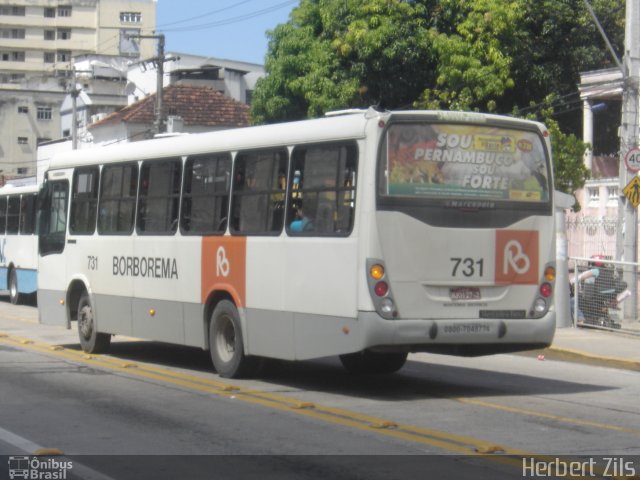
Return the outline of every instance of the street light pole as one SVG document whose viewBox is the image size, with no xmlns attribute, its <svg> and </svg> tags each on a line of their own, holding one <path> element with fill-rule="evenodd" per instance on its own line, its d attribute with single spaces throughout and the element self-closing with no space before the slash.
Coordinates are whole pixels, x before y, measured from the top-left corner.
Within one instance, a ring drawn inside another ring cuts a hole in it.
<svg viewBox="0 0 640 480">
<path fill-rule="evenodd" d="M 624 158 L 629 150 L 638 146 L 638 130 L 639 100 L 638 83 L 640 72 L 640 4 L 636 1 L 626 1 L 625 39 L 623 65 L 623 98 L 620 133 L 619 190 L 620 194 L 636 173 L 628 171 Z M 617 251 L 617 259 L 632 263 L 637 263 L 638 257 L 638 217 L 637 210 L 625 196 L 619 195 L 619 210 L 622 210 L 624 223 L 621 227 L 623 239 L 618 245 L 622 244 L 622 252 Z M 625 302 L 625 318 L 636 318 L 638 301 L 637 268 L 625 269 L 624 278 L 632 295 Z"/>
</svg>

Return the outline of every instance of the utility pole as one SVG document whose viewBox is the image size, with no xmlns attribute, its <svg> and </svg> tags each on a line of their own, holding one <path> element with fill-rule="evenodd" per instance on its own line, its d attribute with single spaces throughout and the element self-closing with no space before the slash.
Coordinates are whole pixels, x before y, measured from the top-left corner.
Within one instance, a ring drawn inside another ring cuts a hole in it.
<svg viewBox="0 0 640 480">
<path fill-rule="evenodd" d="M 623 190 L 635 176 L 636 172 L 630 172 L 626 166 L 625 157 L 628 151 L 638 146 L 639 137 L 638 122 L 639 108 L 640 46 L 640 5 L 638 1 L 626 0 L 625 38 L 623 65 L 623 98 L 620 133 L 619 192 Z M 619 199 L 619 211 L 623 212 L 623 224 L 619 230 L 622 230 L 623 240 L 618 242 L 618 247 L 622 244 L 622 251 L 617 251 L 617 259 L 627 262 L 636 263 L 638 259 L 638 217 L 637 210 L 627 198 L 621 195 Z M 632 294 L 624 303 L 625 311 L 625 318 L 636 318 L 638 301 L 637 268 L 624 268 L 624 278 Z"/>
<path fill-rule="evenodd" d="M 130 35 L 129 38 L 148 39 L 158 39 L 157 56 L 143 61 L 144 62 L 153 62 L 156 67 L 157 79 L 155 112 L 154 130 L 156 134 L 165 132 L 165 121 L 163 113 L 163 104 L 162 100 L 163 90 L 164 68 L 164 62 L 168 60 L 165 56 L 165 38 L 164 34 L 159 34 L 155 35 Z"/>
</svg>

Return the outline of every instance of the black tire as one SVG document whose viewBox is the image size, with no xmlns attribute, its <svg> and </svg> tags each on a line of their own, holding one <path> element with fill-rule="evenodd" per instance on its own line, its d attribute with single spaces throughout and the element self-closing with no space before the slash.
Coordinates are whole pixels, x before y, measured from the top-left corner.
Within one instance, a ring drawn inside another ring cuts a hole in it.
<svg viewBox="0 0 640 480">
<path fill-rule="evenodd" d="M 213 365 L 219 375 L 226 378 L 237 378 L 250 376 L 256 374 L 260 365 L 259 358 L 245 355 L 239 313 L 232 301 L 222 300 L 216 306 L 211 316 L 209 332 L 209 339 L 210 353 Z"/>
<path fill-rule="evenodd" d="M 364 374 L 388 374 L 396 372 L 402 368 L 406 362 L 408 353 L 404 352 L 396 353 L 382 353 L 365 350 L 365 351 L 348 354 L 340 355 L 340 359 L 342 364 L 350 373 L 359 375 Z"/>
<path fill-rule="evenodd" d="M 16 270 L 12 268 L 9 274 L 9 294 L 10 302 L 14 305 L 20 304 L 21 296 L 18 289 L 18 283 Z"/>
<path fill-rule="evenodd" d="M 77 315 L 79 339 L 83 351 L 87 353 L 104 353 L 108 351 L 111 341 L 111 334 L 103 333 L 98 333 L 90 298 L 85 291 L 79 299 Z"/>
</svg>

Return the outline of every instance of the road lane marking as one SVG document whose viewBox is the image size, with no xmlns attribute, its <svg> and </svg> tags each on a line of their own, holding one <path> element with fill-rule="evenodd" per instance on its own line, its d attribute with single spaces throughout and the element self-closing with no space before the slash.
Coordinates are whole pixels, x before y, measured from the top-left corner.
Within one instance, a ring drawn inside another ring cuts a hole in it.
<svg viewBox="0 0 640 480">
<path fill-rule="evenodd" d="M 640 436 L 640 429 L 637 429 L 591 421 L 556 415 L 530 410 L 507 406 L 475 399 L 461 398 L 455 398 L 459 402 L 471 405 L 475 405 L 498 410 L 505 411 L 512 413 L 549 419 L 578 425 L 594 427 L 596 428 L 634 434 Z"/>
<path fill-rule="evenodd" d="M 52 349 L 53 345 L 36 342 L 26 343 L 23 338 L 10 336 L 4 337 L 0 331 L 0 343 L 12 345 L 18 348 L 32 350 L 49 356 L 53 356 L 120 373 L 129 378 L 142 378 L 180 387 L 190 390 L 287 412 L 346 427 L 395 438 L 406 442 L 427 445 L 463 455 L 473 456 L 522 469 L 522 458 L 534 458 L 540 461 L 552 462 L 557 458 L 504 447 L 490 441 L 412 425 L 396 423 L 390 420 L 339 408 L 314 403 L 301 409 L 301 400 L 292 397 L 242 387 L 214 379 L 139 363 L 124 363 L 119 359 L 102 355 L 88 355 L 81 351 L 64 348 L 60 349 Z"/>
</svg>

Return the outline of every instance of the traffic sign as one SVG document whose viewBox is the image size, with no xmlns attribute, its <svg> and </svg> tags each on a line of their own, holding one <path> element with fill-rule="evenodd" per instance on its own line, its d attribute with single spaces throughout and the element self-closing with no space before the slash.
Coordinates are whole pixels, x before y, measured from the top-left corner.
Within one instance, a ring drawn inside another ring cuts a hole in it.
<svg viewBox="0 0 640 480">
<path fill-rule="evenodd" d="M 640 148 L 635 147 L 629 150 L 625 156 L 624 160 L 627 170 L 634 173 L 640 171 Z"/>
<path fill-rule="evenodd" d="M 636 175 L 632 179 L 623 190 L 623 192 L 626 197 L 633 206 L 636 209 L 640 203 L 640 180 Z"/>
</svg>

